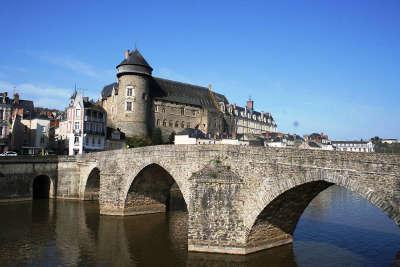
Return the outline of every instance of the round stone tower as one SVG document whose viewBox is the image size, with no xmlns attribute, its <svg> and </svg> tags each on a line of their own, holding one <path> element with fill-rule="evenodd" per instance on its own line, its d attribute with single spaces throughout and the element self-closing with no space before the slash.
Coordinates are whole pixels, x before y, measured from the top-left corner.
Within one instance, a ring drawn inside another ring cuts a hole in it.
<svg viewBox="0 0 400 267">
<path fill-rule="evenodd" d="M 152 72 L 152 68 L 146 61 L 139 51 L 136 49 L 133 51 L 126 51 L 124 60 L 117 66 L 118 89 L 117 114 L 118 119 L 116 125 L 127 136 L 141 136 L 145 137 L 148 136 L 151 116 L 150 113 L 151 103 L 150 94 L 150 81 Z"/>
</svg>

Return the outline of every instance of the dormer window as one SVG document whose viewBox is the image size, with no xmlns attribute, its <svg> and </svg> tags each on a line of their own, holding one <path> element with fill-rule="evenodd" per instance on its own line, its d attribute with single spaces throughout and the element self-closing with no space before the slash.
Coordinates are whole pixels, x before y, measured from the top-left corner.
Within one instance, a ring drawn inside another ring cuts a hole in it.
<svg viewBox="0 0 400 267">
<path fill-rule="evenodd" d="M 223 102 L 220 102 L 220 110 L 223 112 L 225 112 L 225 106 Z"/>
</svg>

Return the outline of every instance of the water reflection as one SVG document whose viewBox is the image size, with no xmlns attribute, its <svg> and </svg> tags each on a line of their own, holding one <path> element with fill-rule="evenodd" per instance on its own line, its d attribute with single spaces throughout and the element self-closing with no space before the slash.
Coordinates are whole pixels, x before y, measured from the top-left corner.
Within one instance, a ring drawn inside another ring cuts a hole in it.
<svg viewBox="0 0 400 267">
<path fill-rule="evenodd" d="M 332 187 L 322 193 L 312 202 L 301 218 L 294 234 L 295 243 L 245 256 L 238 256 L 187 252 L 187 213 L 183 211 L 174 211 L 164 214 L 122 217 L 115 216 L 100 216 L 97 202 L 92 202 L 39 200 L 31 202 L 1 204 L 0 209 L 1 218 L 0 223 L 0 266 L 217 266 L 341 266 L 345 265 L 358 266 L 391 266 L 400 263 L 400 230 L 383 213 L 356 195 L 337 187 Z"/>
</svg>

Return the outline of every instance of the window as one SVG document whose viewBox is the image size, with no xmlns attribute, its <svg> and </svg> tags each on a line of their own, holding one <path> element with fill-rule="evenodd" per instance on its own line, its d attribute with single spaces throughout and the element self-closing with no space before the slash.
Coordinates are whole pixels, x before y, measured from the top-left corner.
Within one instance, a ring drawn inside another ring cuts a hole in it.
<svg viewBox="0 0 400 267">
<path fill-rule="evenodd" d="M 181 123 L 181 128 L 185 128 L 185 122 L 183 120 Z"/>
<path fill-rule="evenodd" d="M 156 125 L 159 126 L 160 126 L 160 119 L 157 119 L 157 121 Z"/>
<path fill-rule="evenodd" d="M 196 110 L 192 110 L 192 115 L 195 116 L 196 116 Z"/>
<path fill-rule="evenodd" d="M 3 133 L 3 128 L 4 127 L 0 126 L 0 137 L 2 137 Z"/>
<path fill-rule="evenodd" d="M 126 111 L 132 111 L 132 102 L 128 101 L 126 103 Z"/>
<path fill-rule="evenodd" d="M 74 127 L 75 130 L 79 130 L 80 128 L 80 123 L 79 122 L 75 122 Z"/>
<path fill-rule="evenodd" d="M 102 139 L 98 138 L 98 143 L 99 147 L 101 144 L 101 140 Z"/>
<path fill-rule="evenodd" d="M 95 143 L 95 137 L 93 135 L 92 140 L 92 145 L 96 144 Z"/>
<path fill-rule="evenodd" d="M 134 88 L 132 86 L 128 86 L 126 89 L 126 96 L 129 97 L 134 96 Z"/>
<path fill-rule="evenodd" d="M 185 111 L 184 108 L 181 108 L 181 115 L 184 116 L 185 115 Z"/>
<path fill-rule="evenodd" d="M 169 127 L 173 127 L 173 121 L 171 119 L 169 122 Z"/>
<path fill-rule="evenodd" d="M 75 114 L 77 119 L 80 119 L 81 114 L 81 110 L 80 109 L 76 109 Z"/>
<path fill-rule="evenodd" d="M 79 144 L 79 137 L 77 136 L 75 136 L 74 140 L 74 144 Z"/>
<path fill-rule="evenodd" d="M 167 120 L 164 119 L 163 122 L 163 126 L 166 127 L 167 125 Z"/>
<path fill-rule="evenodd" d="M 179 126 L 179 122 L 177 120 L 175 123 L 175 127 L 178 128 Z"/>
<path fill-rule="evenodd" d="M 89 145 L 89 139 L 88 135 L 85 139 L 86 146 L 87 145 Z"/>
<path fill-rule="evenodd" d="M 158 112 L 159 110 L 159 106 L 157 105 L 155 105 L 155 112 Z"/>
<path fill-rule="evenodd" d="M 190 128 L 190 122 L 187 122 L 187 128 Z"/>
<path fill-rule="evenodd" d="M 165 108 L 163 107 L 161 111 L 163 112 L 161 113 L 165 113 Z"/>
<path fill-rule="evenodd" d="M 0 120 L 4 120 L 5 119 L 4 116 L 4 110 L 0 110 Z"/>
</svg>

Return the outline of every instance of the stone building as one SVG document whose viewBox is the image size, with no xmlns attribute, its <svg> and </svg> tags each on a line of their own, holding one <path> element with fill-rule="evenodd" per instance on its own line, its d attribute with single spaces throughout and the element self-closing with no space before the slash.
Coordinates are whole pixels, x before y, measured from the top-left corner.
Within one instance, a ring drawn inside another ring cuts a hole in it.
<svg viewBox="0 0 400 267">
<path fill-rule="evenodd" d="M 24 126 L 21 122 L 22 119 L 27 118 L 31 118 L 33 114 L 34 106 L 32 101 L 28 100 L 21 100 L 18 93 L 14 93 L 13 98 L 8 97 L 8 92 L 4 92 L 0 94 L 0 152 L 11 150 L 19 151 L 23 145 L 24 135 L 24 131 L 23 133 Z"/>
<path fill-rule="evenodd" d="M 83 97 L 81 93 L 75 92 L 71 97 L 69 106 L 67 109 L 67 133 L 68 139 L 69 155 L 81 154 L 85 152 L 104 150 L 105 145 L 106 125 L 106 113 L 102 107 L 89 100 L 87 97 Z"/>
<path fill-rule="evenodd" d="M 132 51 L 127 50 L 123 61 L 117 67 L 117 82 L 104 87 L 101 94 L 102 98 L 102 106 L 107 112 L 107 126 L 115 129 L 119 129 L 127 136 L 149 136 L 152 130 L 157 127 L 161 129 L 165 141 L 172 132 L 176 133 L 188 128 L 199 129 L 211 137 L 234 136 L 238 133 L 260 133 L 264 131 L 276 131 L 276 125 L 270 113 L 261 113 L 253 110 L 253 106 L 244 108 L 229 104 L 228 100 L 224 95 L 213 92 L 210 87 L 204 87 L 151 76 L 153 69 L 147 62 L 138 50 Z"/>
</svg>

